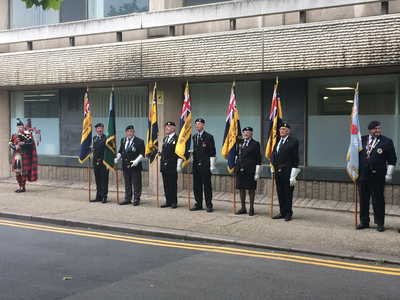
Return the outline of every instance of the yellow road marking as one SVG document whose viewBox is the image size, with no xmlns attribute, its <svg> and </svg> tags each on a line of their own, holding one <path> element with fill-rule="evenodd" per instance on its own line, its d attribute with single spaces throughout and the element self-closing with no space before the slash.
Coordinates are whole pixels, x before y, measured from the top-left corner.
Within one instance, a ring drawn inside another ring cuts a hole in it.
<svg viewBox="0 0 400 300">
<path fill-rule="evenodd" d="M 189 244 L 191 243 L 166 241 L 146 238 L 142 238 L 98 232 L 93 232 L 85 230 L 81 230 L 58 227 L 41 225 L 19 222 L 3 220 L 0 220 L 0 225 L 22 228 L 37 230 L 67 234 L 105 239 L 157 246 L 202 251 L 244 256 L 270 259 L 286 261 L 320 266 L 367 272 L 378 273 L 382 274 L 400 276 L 400 269 L 396 268 L 391 268 L 379 266 L 372 266 L 360 264 L 342 262 L 322 259 L 293 255 L 275 253 L 233 248 L 229 247 Z"/>
</svg>

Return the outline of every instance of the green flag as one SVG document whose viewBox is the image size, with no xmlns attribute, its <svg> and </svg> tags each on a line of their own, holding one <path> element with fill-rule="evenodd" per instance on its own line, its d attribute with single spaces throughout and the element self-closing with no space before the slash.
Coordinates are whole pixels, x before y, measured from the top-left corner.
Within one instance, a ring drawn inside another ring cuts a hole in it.
<svg viewBox="0 0 400 300">
<path fill-rule="evenodd" d="M 103 162 L 107 169 L 112 169 L 110 170 L 114 171 L 114 159 L 116 156 L 116 131 L 115 120 L 114 97 L 114 91 L 112 91 L 110 97 L 110 106 L 108 122 L 107 133 L 106 147 L 104 155 L 104 159 Z"/>
</svg>

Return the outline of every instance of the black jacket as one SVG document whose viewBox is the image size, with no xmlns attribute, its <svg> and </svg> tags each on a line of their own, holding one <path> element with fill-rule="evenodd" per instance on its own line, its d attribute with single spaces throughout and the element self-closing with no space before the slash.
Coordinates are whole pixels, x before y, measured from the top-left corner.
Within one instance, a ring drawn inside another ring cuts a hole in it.
<svg viewBox="0 0 400 300">
<path fill-rule="evenodd" d="M 379 136 L 375 145 L 370 154 L 370 161 L 372 165 L 370 168 L 367 152 L 367 148 L 369 139 L 369 135 L 362 136 L 362 142 L 363 150 L 359 152 L 359 176 L 358 180 L 363 181 L 367 180 L 373 176 L 377 181 L 384 182 L 387 169 L 387 164 L 392 165 L 396 165 L 397 159 L 395 149 L 393 143 L 391 139 L 381 135 Z"/>
<path fill-rule="evenodd" d="M 102 134 L 100 140 L 96 141 L 97 140 L 97 136 L 96 134 L 93 138 L 93 166 L 102 166 L 103 164 L 103 159 L 106 146 L 105 144 L 107 139 L 106 136 L 107 135 Z"/>
<path fill-rule="evenodd" d="M 242 143 L 239 144 L 236 163 L 235 166 L 235 174 L 239 173 L 238 172 L 255 174 L 256 165 L 261 165 L 261 150 L 260 143 L 252 139 L 251 139 L 246 148 L 242 150 Z"/>
<path fill-rule="evenodd" d="M 193 171 L 206 172 L 210 172 L 210 157 L 216 157 L 216 151 L 214 139 L 212 135 L 204 131 L 203 132 L 200 140 L 197 144 L 196 136 L 197 138 L 197 134 L 193 135 L 193 150 L 194 148 L 193 157 Z"/>
<path fill-rule="evenodd" d="M 277 179 L 285 179 L 290 180 L 291 168 L 298 168 L 299 160 L 299 143 L 297 139 L 289 135 L 280 149 L 279 153 L 277 153 L 277 147 L 279 144 L 279 139 L 278 141 L 274 149 L 273 148 L 274 162 L 275 174 Z"/>
<path fill-rule="evenodd" d="M 162 148 L 160 168 L 160 171 L 164 173 L 177 173 L 177 161 L 179 157 L 176 155 L 175 150 L 178 138 L 178 137 L 175 133 L 174 136 L 168 142 L 168 144 L 164 144 L 167 137 L 164 138 Z"/>
<path fill-rule="evenodd" d="M 136 159 L 139 155 L 145 155 L 145 150 L 144 141 L 141 139 L 135 136 L 128 150 L 125 149 L 125 145 L 126 143 L 127 137 L 122 138 L 121 141 L 120 148 L 118 152 L 119 153 L 121 153 L 122 157 L 122 164 L 123 170 L 134 171 L 142 171 L 142 162 L 140 162 L 137 166 L 133 167 L 131 167 L 131 161 Z"/>
</svg>

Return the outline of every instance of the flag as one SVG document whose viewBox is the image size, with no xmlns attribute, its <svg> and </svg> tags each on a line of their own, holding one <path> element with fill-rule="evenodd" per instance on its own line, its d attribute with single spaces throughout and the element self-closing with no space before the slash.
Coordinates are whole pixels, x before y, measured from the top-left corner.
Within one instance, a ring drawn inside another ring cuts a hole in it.
<svg viewBox="0 0 400 300">
<path fill-rule="evenodd" d="M 192 132 L 191 115 L 191 109 L 189 91 L 189 86 L 187 81 L 186 88 L 184 94 L 184 99 L 182 111 L 180 119 L 180 128 L 178 140 L 175 150 L 175 152 L 179 157 L 183 159 L 182 168 L 190 161 L 190 155 L 189 151 L 191 146 L 191 136 Z"/>
<path fill-rule="evenodd" d="M 110 95 L 110 104 L 108 122 L 107 133 L 106 148 L 104 154 L 103 164 L 108 168 L 106 169 L 112 169 L 110 170 L 114 171 L 114 159 L 116 156 L 116 133 L 115 116 L 114 95 L 114 91 L 112 91 Z"/>
<path fill-rule="evenodd" d="M 227 115 L 226 120 L 226 124 L 223 138 L 222 153 L 222 157 L 228 160 L 227 168 L 230 174 L 233 172 L 235 164 L 235 159 L 237 148 L 237 140 L 242 138 L 241 134 L 241 130 L 239 116 L 236 103 L 235 88 L 235 83 L 234 81 L 231 90 L 230 101 Z"/>
<path fill-rule="evenodd" d="M 92 122 L 89 103 L 89 93 L 88 90 L 85 94 L 84 101 L 84 110 L 83 127 L 81 140 L 80 147 L 79 157 L 78 159 L 81 164 L 88 158 L 89 158 L 91 154 L 92 132 Z"/>
<path fill-rule="evenodd" d="M 149 117 L 147 137 L 147 143 L 145 153 L 146 157 L 148 157 L 150 161 L 150 166 L 152 166 L 155 160 L 158 155 L 158 136 L 157 111 L 157 94 L 156 83 L 153 90 L 153 98 L 152 105 L 150 110 Z"/>
<path fill-rule="evenodd" d="M 269 118 L 269 125 L 267 143 L 265 156 L 270 160 L 270 167 L 274 169 L 274 163 L 273 150 L 276 144 L 277 140 L 279 127 L 282 123 L 282 112 L 280 100 L 279 95 L 277 91 L 278 83 L 277 79 L 275 85 L 272 99 L 271 110 Z"/>
<path fill-rule="evenodd" d="M 359 176 L 359 153 L 362 149 L 362 145 L 360 128 L 359 124 L 358 103 L 359 94 L 358 93 L 358 83 L 355 92 L 352 111 L 351 115 L 350 130 L 350 135 L 351 135 L 349 148 L 347 156 L 347 172 L 354 183 Z"/>
</svg>

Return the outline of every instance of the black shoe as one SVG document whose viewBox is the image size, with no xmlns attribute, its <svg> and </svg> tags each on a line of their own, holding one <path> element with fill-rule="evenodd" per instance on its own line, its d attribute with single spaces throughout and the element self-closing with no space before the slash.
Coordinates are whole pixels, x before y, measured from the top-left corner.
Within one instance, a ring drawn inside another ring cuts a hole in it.
<svg viewBox="0 0 400 300">
<path fill-rule="evenodd" d="M 369 228 L 369 224 L 363 224 L 361 223 L 356 226 L 356 230 L 361 230 L 367 228 Z"/>
<path fill-rule="evenodd" d="M 125 200 L 122 202 L 118 204 L 120 205 L 124 205 L 131 204 L 131 201 L 129 200 Z"/>
<path fill-rule="evenodd" d="M 104 204 L 107 203 L 107 198 L 106 197 L 102 199 L 102 203 Z"/>
<path fill-rule="evenodd" d="M 17 188 L 19 189 L 15 190 L 15 193 L 19 193 L 19 192 L 21 188 Z"/>
<path fill-rule="evenodd" d="M 193 206 L 190 210 L 190 211 L 194 211 L 203 210 L 203 208 L 201 207 Z"/>
<path fill-rule="evenodd" d="M 17 190 L 16 193 L 19 193 L 26 192 L 26 189 L 25 188 L 21 188 Z"/>
<path fill-rule="evenodd" d="M 136 200 L 133 202 L 133 206 L 138 206 L 140 201 L 138 200 Z"/>
<path fill-rule="evenodd" d="M 162 208 L 170 207 L 173 205 L 166 203 L 160 206 Z"/>
<path fill-rule="evenodd" d="M 177 204 L 172 204 L 171 207 L 171 209 L 176 209 L 177 208 Z"/>
<path fill-rule="evenodd" d="M 247 212 L 245 208 L 241 208 L 240 210 L 235 213 L 237 215 L 244 214 L 248 213 Z"/>
<path fill-rule="evenodd" d="M 378 224 L 378 226 L 377 231 L 380 232 L 384 232 L 385 230 L 385 228 L 383 224 Z"/>
<path fill-rule="evenodd" d="M 292 216 L 286 216 L 285 219 L 285 221 L 291 221 L 292 220 Z"/>
<path fill-rule="evenodd" d="M 99 199 L 95 198 L 95 199 L 90 200 L 90 202 L 100 202 L 103 200 Z"/>
<path fill-rule="evenodd" d="M 207 210 L 207 212 L 213 212 L 213 208 L 212 207 L 208 207 Z"/>
<path fill-rule="evenodd" d="M 286 217 L 281 213 L 277 214 L 279 215 L 273 216 L 273 219 L 283 219 Z"/>
<path fill-rule="evenodd" d="M 250 209 L 249 212 L 249 216 L 254 216 L 255 212 L 254 214 L 254 209 Z"/>
</svg>

